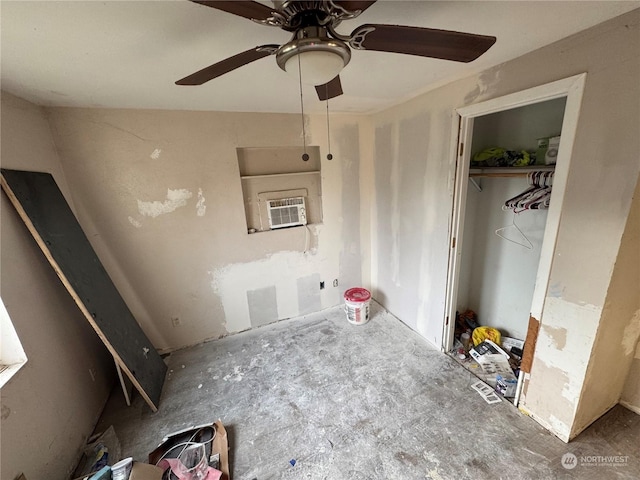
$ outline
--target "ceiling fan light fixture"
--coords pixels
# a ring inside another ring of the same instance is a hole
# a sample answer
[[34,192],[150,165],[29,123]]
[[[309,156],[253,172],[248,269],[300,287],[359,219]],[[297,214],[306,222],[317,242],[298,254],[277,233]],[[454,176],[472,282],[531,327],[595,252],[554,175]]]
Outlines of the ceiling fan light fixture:
[[[323,36],[299,36],[291,41],[281,46],[276,53],[276,61],[281,69],[299,78],[299,66],[302,72],[302,82],[311,85],[323,85],[334,79],[349,62],[351,57],[350,49],[343,41]],[[321,33],[317,30],[312,33]]]
[[311,85],[323,85],[329,82],[339,74],[345,65],[342,57],[333,52],[321,50],[309,51],[302,52],[290,58],[286,61],[284,70],[298,78],[299,74],[298,69],[300,67],[302,74],[302,82]]

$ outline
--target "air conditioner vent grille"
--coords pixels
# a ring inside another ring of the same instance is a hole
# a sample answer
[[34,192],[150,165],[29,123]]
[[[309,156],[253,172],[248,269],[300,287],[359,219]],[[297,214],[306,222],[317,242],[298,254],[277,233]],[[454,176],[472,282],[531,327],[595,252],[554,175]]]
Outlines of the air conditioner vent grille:
[[268,201],[267,206],[269,217],[269,223],[271,229],[302,225],[307,225],[306,213],[304,197],[294,197]]

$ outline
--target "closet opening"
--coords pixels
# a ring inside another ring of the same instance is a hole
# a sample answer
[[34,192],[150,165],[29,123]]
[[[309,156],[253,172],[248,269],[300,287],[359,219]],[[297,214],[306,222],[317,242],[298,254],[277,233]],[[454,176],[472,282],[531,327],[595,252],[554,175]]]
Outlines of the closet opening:
[[456,180],[452,221],[446,313],[443,330],[443,349],[505,399],[517,405],[524,376],[529,374],[531,359],[523,359],[525,341],[534,342],[535,338],[527,338],[530,317],[541,319],[551,267],[580,103],[584,74],[457,110],[459,125],[456,159]]

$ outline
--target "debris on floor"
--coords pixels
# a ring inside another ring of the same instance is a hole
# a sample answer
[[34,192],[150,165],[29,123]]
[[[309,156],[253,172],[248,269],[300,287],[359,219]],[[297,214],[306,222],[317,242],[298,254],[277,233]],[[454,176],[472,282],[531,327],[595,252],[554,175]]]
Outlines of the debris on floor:
[[227,433],[221,421],[219,420],[211,424],[193,426],[165,436],[159,446],[149,454],[149,464],[161,467],[164,472],[163,480],[230,480],[228,454],[228,446]]
[[122,469],[115,470],[109,465],[104,466],[97,472],[84,476],[78,478],[78,480],[163,480],[163,471],[161,468],[141,462],[132,462],[130,464],[131,469],[120,470]]
[[[83,479],[89,477],[102,469],[106,466],[117,462],[121,456],[121,445],[113,427],[111,426],[101,433],[90,437],[84,450],[80,461],[73,475],[73,479]],[[97,480],[102,477],[96,477]]]
[[92,476],[89,478],[92,480],[109,480],[113,479],[111,470],[109,466],[105,466]]
[[[149,455],[147,463],[133,461],[132,457],[121,459],[119,451],[120,446],[118,441],[116,449],[110,450],[106,445],[106,440],[113,442],[113,438],[117,439],[111,427],[87,447],[84,462],[76,471],[84,472],[73,476],[78,480],[230,480],[227,433],[221,421],[219,420],[211,424],[189,427],[165,436],[157,447]],[[117,456],[112,452],[118,450]]]
[[475,390],[481,395],[486,402],[490,404],[497,403],[501,402],[501,398],[496,394],[492,388],[481,380],[479,380],[474,383],[470,386]]
[[514,398],[517,394],[518,379],[524,346],[524,341],[503,335],[499,329],[480,325],[476,313],[470,309],[460,313],[456,312],[454,345],[450,353],[464,366],[478,377],[493,391],[500,393],[504,398]]

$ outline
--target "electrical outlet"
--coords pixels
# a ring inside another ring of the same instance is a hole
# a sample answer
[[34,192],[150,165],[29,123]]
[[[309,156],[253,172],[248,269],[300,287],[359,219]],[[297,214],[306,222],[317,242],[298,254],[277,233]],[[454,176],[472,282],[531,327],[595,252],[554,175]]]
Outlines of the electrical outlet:
[[181,325],[181,321],[180,321],[179,317],[172,317],[172,319],[171,319],[173,327],[177,327]]
[[338,279],[334,279],[333,282],[333,287],[338,287]]
[[320,288],[321,290],[325,288],[325,283],[326,282],[322,281],[320,283]]

